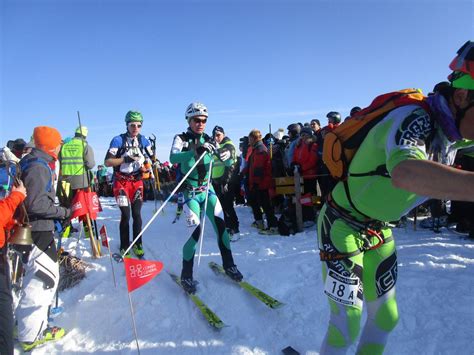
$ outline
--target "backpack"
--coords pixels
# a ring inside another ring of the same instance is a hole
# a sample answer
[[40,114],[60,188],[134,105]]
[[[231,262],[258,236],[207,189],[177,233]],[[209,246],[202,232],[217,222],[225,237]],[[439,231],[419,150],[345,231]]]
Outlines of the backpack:
[[[118,150],[116,155],[117,157],[121,157],[127,150],[127,133],[122,133],[124,134],[120,134],[120,136],[122,140],[122,144],[120,148]],[[144,149],[144,142],[143,140],[145,137],[138,133],[137,137],[138,143],[138,147],[144,157],[146,153]]]
[[19,169],[16,162],[11,161],[0,161],[0,201],[7,197],[10,193],[12,189],[15,180],[18,176]]
[[[418,89],[405,89],[384,94],[375,98],[369,106],[355,114],[332,131],[328,132],[324,138],[323,155],[323,160],[333,178],[344,181],[348,176],[348,169],[351,161],[370,130],[384,118],[390,111],[401,106],[413,104],[419,105],[429,112],[429,107],[425,100],[426,98]],[[386,168],[375,171],[357,175],[359,176],[374,175],[385,175],[381,171],[386,171]]]

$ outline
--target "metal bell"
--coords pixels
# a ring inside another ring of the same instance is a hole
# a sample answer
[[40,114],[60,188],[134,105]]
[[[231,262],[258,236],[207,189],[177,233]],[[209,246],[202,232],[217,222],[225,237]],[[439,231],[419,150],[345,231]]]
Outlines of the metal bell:
[[9,240],[8,239],[9,244],[16,245],[31,245],[33,244],[33,240],[31,234],[31,226],[27,224],[21,224],[23,225],[18,225],[14,230],[13,234]]

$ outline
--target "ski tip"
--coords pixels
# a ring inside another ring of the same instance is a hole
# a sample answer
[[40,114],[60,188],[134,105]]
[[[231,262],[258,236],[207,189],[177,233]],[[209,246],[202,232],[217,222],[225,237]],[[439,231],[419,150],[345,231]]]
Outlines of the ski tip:
[[300,352],[299,352],[292,347],[290,346],[285,347],[287,348],[282,349],[282,354],[287,355],[300,355]]

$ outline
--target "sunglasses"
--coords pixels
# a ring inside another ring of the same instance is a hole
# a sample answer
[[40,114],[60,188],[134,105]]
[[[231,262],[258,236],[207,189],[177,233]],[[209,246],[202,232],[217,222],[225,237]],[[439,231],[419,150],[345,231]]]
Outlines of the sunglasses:
[[201,123],[205,124],[207,121],[207,119],[201,119],[193,118],[193,121],[196,123]]
[[143,125],[139,124],[130,123],[129,126],[133,128],[141,128],[142,126]]

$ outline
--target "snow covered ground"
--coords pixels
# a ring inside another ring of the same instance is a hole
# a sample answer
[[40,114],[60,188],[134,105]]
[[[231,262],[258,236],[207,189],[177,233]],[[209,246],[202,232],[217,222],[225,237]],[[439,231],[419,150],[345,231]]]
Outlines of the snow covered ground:
[[[221,262],[214,233],[207,222],[201,263],[199,267],[195,264],[195,279],[199,280],[198,294],[220,317],[228,326],[219,331],[212,329],[191,301],[167,274],[166,270],[179,274],[181,269],[181,249],[190,234],[183,219],[172,225],[177,205],[169,204],[144,234],[146,259],[163,261],[165,267],[163,272],[147,284],[130,294],[135,312],[141,354],[280,354],[282,349],[290,345],[303,354],[317,354],[326,329],[329,312],[326,298],[323,293],[322,279],[316,241],[316,227],[309,228],[303,233],[288,237],[259,235],[250,225],[253,220],[249,207],[237,207],[241,228],[241,239],[231,244],[235,261],[247,281],[286,304],[274,311],[225,278],[214,274],[207,265],[209,261]],[[397,289],[398,301],[401,318],[387,345],[386,354],[474,354],[472,343],[474,329],[474,243],[446,230],[439,235],[427,230],[414,231],[410,225],[407,229],[393,229],[398,249],[399,271]],[[60,303],[65,310],[53,322],[68,329],[68,334],[58,342],[45,345],[34,350],[34,354],[137,354],[133,331],[123,264],[112,262],[118,285],[114,287],[111,262],[107,255],[97,260],[91,258],[89,241],[74,236],[63,242],[66,250],[91,264],[86,278],[79,285],[60,294]],[[118,226],[120,214],[113,199],[101,199],[104,210],[97,222],[107,226],[113,252],[117,251],[119,244]],[[142,212],[144,224],[153,216],[154,202],[145,202]]]

